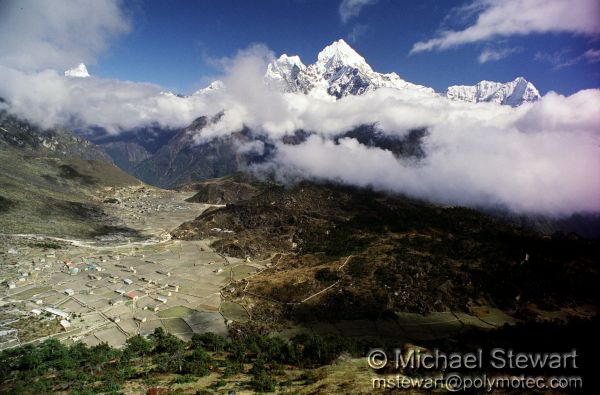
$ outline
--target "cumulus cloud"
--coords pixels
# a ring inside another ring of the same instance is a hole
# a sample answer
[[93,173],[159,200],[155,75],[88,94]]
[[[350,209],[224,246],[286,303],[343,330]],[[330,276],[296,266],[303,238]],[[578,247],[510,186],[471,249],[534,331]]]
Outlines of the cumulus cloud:
[[466,44],[489,40],[494,38],[535,33],[564,32],[576,34],[595,35],[600,34],[600,2],[595,0],[475,0],[471,7],[465,8],[471,10],[481,10],[474,23],[461,30],[443,30],[438,37],[425,41],[415,43],[411,49],[411,53],[426,51],[437,49],[442,50]]
[[[0,75],[6,76],[0,85],[0,91],[20,113],[43,122],[104,126],[113,132],[156,122],[165,126],[185,126],[200,115],[212,115],[224,111],[217,121],[192,136],[196,144],[229,136],[247,126],[257,139],[238,143],[240,153],[263,153],[267,142],[273,148],[269,161],[258,166],[257,170],[274,171],[283,178],[294,177],[324,179],[400,193],[444,204],[502,208],[524,213],[567,215],[577,212],[600,212],[600,129],[600,90],[586,90],[567,97],[551,92],[538,101],[515,108],[491,103],[469,103],[449,100],[439,95],[414,90],[380,89],[358,96],[350,96],[334,102],[321,100],[301,94],[283,93],[271,89],[263,83],[265,67],[274,54],[265,46],[257,45],[238,53],[233,59],[223,59],[225,88],[186,97],[164,94],[156,85],[88,78],[68,78],[55,71],[28,73],[0,68]],[[425,128],[429,131],[423,139],[424,157],[419,160],[398,158],[390,150],[362,144],[353,138],[339,138],[346,132],[364,124],[375,124],[379,133],[390,138],[404,138],[411,130]],[[281,138],[298,130],[314,133],[305,142],[295,145],[284,144]]]
[[339,12],[341,20],[345,23],[352,18],[358,16],[363,8],[366,6],[376,3],[379,0],[342,0],[339,7]]
[[[223,118],[214,125],[197,133],[197,142],[228,135],[245,126],[275,147],[269,162],[254,166],[256,170],[275,172],[283,179],[298,178],[324,179],[400,193],[440,203],[506,209],[524,213],[567,215],[577,212],[600,212],[600,175],[588,169],[600,169],[600,90],[586,90],[567,97],[551,92],[537,102],[514,108],[493,103],[469,103],[452,101],[438,95],[412,90],[379,89],[360,96],[349,96],[335,102],[323,101],[300,94],[284,94],[270,90],[262,83],[263,65],[273,55],[263,47],[255,47],[250,51],[242,52],[231,61],[229,85],[236,93],[223,94],[222,100],[228,101]],[[426,128],[428,132],[423,140],[424,158],[419,160],[399,158],[390,151],[379,147],[367,146],[352,138],[339,138],[346,132],[363,124],[376,124],[379,132],[391,138],[403,138],[413,129]],[[299,129],[314,132],[305,142],[295,145],[283,144],[282,137]],[[262,143],[241,149],[263,152]],[[252,86],[246,92],[244,86]]]
[[98,126],[105,128],[110,134],[140,126],[156,125],[180,127],[186,126],[200,113],[211,114],[216,111],[204,97],[195,97],[184,99],[174,95],[162,93],[161,87],[151,84],[94,78],[69,78],[54,70],[46,70],[39,72],[24,72],[0,66],[0,97],[7,99],[11,111],[28,119],[44,127],[50,127],[63,125],[75,128]]
[[1,63],[5,66],[22,70],[38,71],[48,68],[65,69],[81,62],[93,62],[99,54],[106,50],[111,39],[130,30],[130,24],[122,9],[118,0],[95,1],[91,0],[74,0],[70,1],[52,0],[41,1],[29,0],[5,0],[0,3],[0,52],[2,56]]

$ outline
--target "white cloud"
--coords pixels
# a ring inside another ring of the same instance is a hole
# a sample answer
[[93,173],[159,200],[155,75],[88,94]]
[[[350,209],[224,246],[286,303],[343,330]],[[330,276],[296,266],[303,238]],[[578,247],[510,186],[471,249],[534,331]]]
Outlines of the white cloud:
[[587,61],[591,63],[595,63],[600,62],[600,49],[588,49],[583,55],[583,56]]
[[[348,96],[336,102],[322,101],[299,94],[282,94],[268,90],[262,83],[263,64],[272,54],[264,48],[255,48],[231,61],[229,72],[241,77],[227,80],[229,84],[239,84],[234,95],[227,95],[224,118],[211,128],[199,132],[198,142],[217,136],[226,136],[245,125],[277,147],[272,160],[256,168],[275,171],[284,179],[297,177],[334,180],[353,185],[366,186],[445,204],[507,208],[516,212],[567,215],[576,212],[600,212],[600,177],[585,170],[600,168],[600,90],[586,90],[567,97],[551,92],[537,102],[514,108],[493,103],[468,103],[452,101],[440,96],[411,90],[380,89],[361,96]],[[335,142],[339,134],[361,125],[376,123],[382,135],[403,137],[412,129],[425,127],[429,130],[423,146],[426,156],[420,161],[399,159],[388,150],[362,145],[357,140],[346,138]],[[305,142],[298,145],[285,145],[280,138],[299,129],[316,132]],[[238,90],[247,85],[252,87],[240,95]]]
[[345,23],[350,19],[359,15],[362,9],[366,6],[376,3],[379,0],[342,0],[339,7],[339,12],[341,20]]
[[106,50],[108,44],[111,39],[129,30],[130,25],[121,8],[119,0],[73,0],[69,1],[53,0],[38,1],[32,0],[4,0],[0,6],[0,43],[1,65],[22,70],[38,71],[48,68],[57,68],[62,70],[82,62],[93,63],[98,55]]
[[504,0],[500,1],[488,0],[475,0],[471,9],[482,9],[474,23],[462,30],[450,30],[442,31],[439,37],[414,44],[410,53],[414,53],[438,49],[442,50],[470,43],[489,40],[498,37],[506,37],[516,35],[525,35],[535,33],[564,32],[576,34],[596,35],[600,33],[600,3],[596,0]]
[[[352,139],[344,139],[337,143],[326,135],[314,135],[303,144],[292,146],[279,143],[276,156],[271,167],[285,178],[290,174],[321,179],[337,180],[348,184],[373,187],[380,190],[392,191],[444,204],[454,204],[475,207],[501,207],[521,212],[565,215],[580,211],[599,212],[600,180],[597,174],[587,173],[585,169],[597,169],[600,163],[599,133],[596,126],[600,120],[600,91],[591,89],[566,98],[552,93],[537,103],[516,109],[492,104],[454,104],[442,98],[426,103],[414,105],[406,102],[399,93],[390,101],[373,92],[368,99],[380,107],[378,116],[392,111],[409,113],[411,109],[417,108],[427,117],[420,120],[429,127],[429,134],[425,141],[426,159],[417,163],[398,159],[388,150],[365,146]],[[384,133],[396,133],[407,125],[401,122],[395,125],[390,124]]]
[[211,114],[217,111],[205,97],[195,97],[184,99],[171,94],[164,94],[159,86],[151,84],[94,78],[70,78],[53,70],[47,70],[40,72],[24,72],[0,66],[0,97],[7,99],[11,111],[29,119],[45,127],[64,125],[71,127],[101,126],[114,133],[140,126],[155,124],[166,126],[186,126],[201,113]]
[[501,48],[497,49],[487,48],[482,51],[478,57],[478,63],[482,64],[493,61],[497,61],[505,58],[522,50],[518,47],[513,47],[511,48]]
[[596,49],[589,49],[580,55],[578,56],[569,56],[570,50],[567,49],[551,53],[537,52],[534,59],[538,61],[544,61],[553,65],[553,69],[557,70],[578,64],[583,61],[590,63],[595,63],[600,62],[600,50]]

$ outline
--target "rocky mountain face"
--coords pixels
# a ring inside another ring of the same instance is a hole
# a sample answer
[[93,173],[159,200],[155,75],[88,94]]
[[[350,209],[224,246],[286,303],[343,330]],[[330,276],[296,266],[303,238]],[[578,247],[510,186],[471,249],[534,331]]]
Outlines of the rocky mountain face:
[[527,102],[533,102],[538,100],[542,97],[533,84],[529,82],[522,77],[518,77],[514,80],[506,83],[502,83],[490,81],[482,81],[473,86],[456,85],[448,88],[446,95],[449,99],[458,100],[474,103],[483,102],[491,102],[515,107]]
[[151,156],[151,153],[146,150],[142,145],[134,141],[114,141],[103,144],[102,147],[106,153],[110,156],[118,167],[128,172],[132,172],[136,165],[143,161]]
[[[261,163],[273,153],[273,145],[262,137],[254,134],[250,129],[246,128],[223,137],[215,138],[208,141],[199,142],[194,139],[202,136],[202,130],[209,124],[217,120],[200,117],[190,125],[180,131],[152,155],[130,167],[121,167],[149,184],[165,188],[173,188],[185,184],[226,176],[245,170],[252,164]],[[380,133],[374,125],[362,125],[349,131],[340,134],[337,139],[348,137],[356,139],[362,144],[371,147],[377,147],[389,150],[397,157],[419,159],[424,157],[422,142],[427,133],[425,129],[412,130],[404,137],[388,136]],[[282,138],[282,143],[292,145],[300,144],[314,132],[300,131]],[[116,164],[120,163],[119,158],[110,146],[102,145],[115,159]],[[260,146],[260,151],[243,149],[244,145],[254,146],[257,142]]]
[[89,160],[103,161],[109,163],[113,163],[111,157],[100,148],[88,140],[64,128],[43,129],[13,115],[4,110],[0,110],[0,144],[3,146],[9,146],[14,148],[25,154],[36,156],[44,156],[64,158],[74,157]]
[[127,172],[132,173],[137,165],[150,157],[170,141],[173,136],[180,131],[176,129],[168,129],[155,126],[149,126],[134,129],[116,134],[111,134],[100,128],[94,128],[77,131],[78,133],[91,141],[106,152],[112,159],[117,166]]
[[199,137],[205,127],[216,120],[205,117],[200,117],[187,127],[181,130],[154,154],[137,165],[133,170],[134,175],[144,181],[160,187],[175,187],[179,185],[231,174],[244,169],[249,164],[262,160],[263,154],[239,149],[242,144],[257,141],[249,129],[244,129],[233,133],[223,138],[217,138],[201,143],[196,142],[195,137]]

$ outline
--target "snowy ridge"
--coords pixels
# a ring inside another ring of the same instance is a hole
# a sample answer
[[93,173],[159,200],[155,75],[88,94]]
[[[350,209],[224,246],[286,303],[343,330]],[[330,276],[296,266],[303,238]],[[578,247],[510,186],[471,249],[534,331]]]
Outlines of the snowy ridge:
[[[302,93],[313,97],[330,101],[334,101],[350,95],[360,95],[381,88],[389,88],[403,90],[412,90],[432,95],[436,94],[432,88],[407,82],[395,73],[382,74],[374,71],[364,58],[348,45],[344,40],[340,39],[324,48],[318,55],[315,64],[305,65],[298,56],[283,55],[268,64],[264,79],[265,85],[281,91],[291,93]],[[535,86],[522,77],[518,77],[513,81],[505,83],[482,81],[473,86],[450,86],[444,95],[450,99],[471,102],[491,102],[514,106],[538,100],[541,96]],[[199,90],[194,94],[206,94],[225,87],[222,81],[215,81],[206,88]]]
[[200,89],[193,93],[193,95],[200,95],[205,94],[222,89],[226,86],[225,85],[222,80],[215,80],[209,85],[205,88]]
[[67,77],[82,78],[86,78],[90,77],[90,74],[89,74],[85,64],[84,63],[80,63],[79,65],[75,67],[65,71],[64,74]]
[[533,102],[540,99],[541,95],[534,85],[529,82],[522,77],[518,77],[514,80],[506,83],[501,83],[490,81],[482,81],[475,85],[471,86],[458,85],[449,87],[446,93],[447,97],[454,100],[458,100],[475,103],[480,102],[491,102],[513,106],[517,106],[527,102]]

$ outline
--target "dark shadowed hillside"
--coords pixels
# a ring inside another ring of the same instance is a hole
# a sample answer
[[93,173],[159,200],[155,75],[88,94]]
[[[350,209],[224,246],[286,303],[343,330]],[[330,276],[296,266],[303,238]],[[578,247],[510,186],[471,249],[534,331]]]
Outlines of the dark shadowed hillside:
[[257,156],[251,153],[244,154],[238,151],[239,145],[252,140],[248,130],[243,130],[232,134],[224,138],[213,139],[202,144],[196,143],[193,139],[211,121],[204,116],[194,121],[191,125],[177,133],[167,144],[162,147],[153,155],[136,166],[133,173],[145,182],[162,187],[173,187],[187,183],[231,174],[243,168]]
[[[388,196],[368,190],[304,182],[292,187],[271,185],[254,197],[207,211],[194,221],[184,224],[172,234],[183,239],[215,237],[214,246],[222,253],[243,258],[263,259],[276,254],[275,265],[254,277],[241,295],[259,297],[250,303],[258,311],[277,311],[300,320],[320,318],[354,319],[393,316],[394,312],[468,311],[476,304],[493,305],[517,315],[525,313],[534,305],[542,309],[555,310],[597,301],[595,294],[600,246],[599,242],[576,238],[543,236],[515,227],[473,210],[456,207],[441,207],[400,197]],[[308,302],[295,305],[307,297],[333,284],[333,288]],[[265,306],[264,299],[288,304],[286,308]]]

